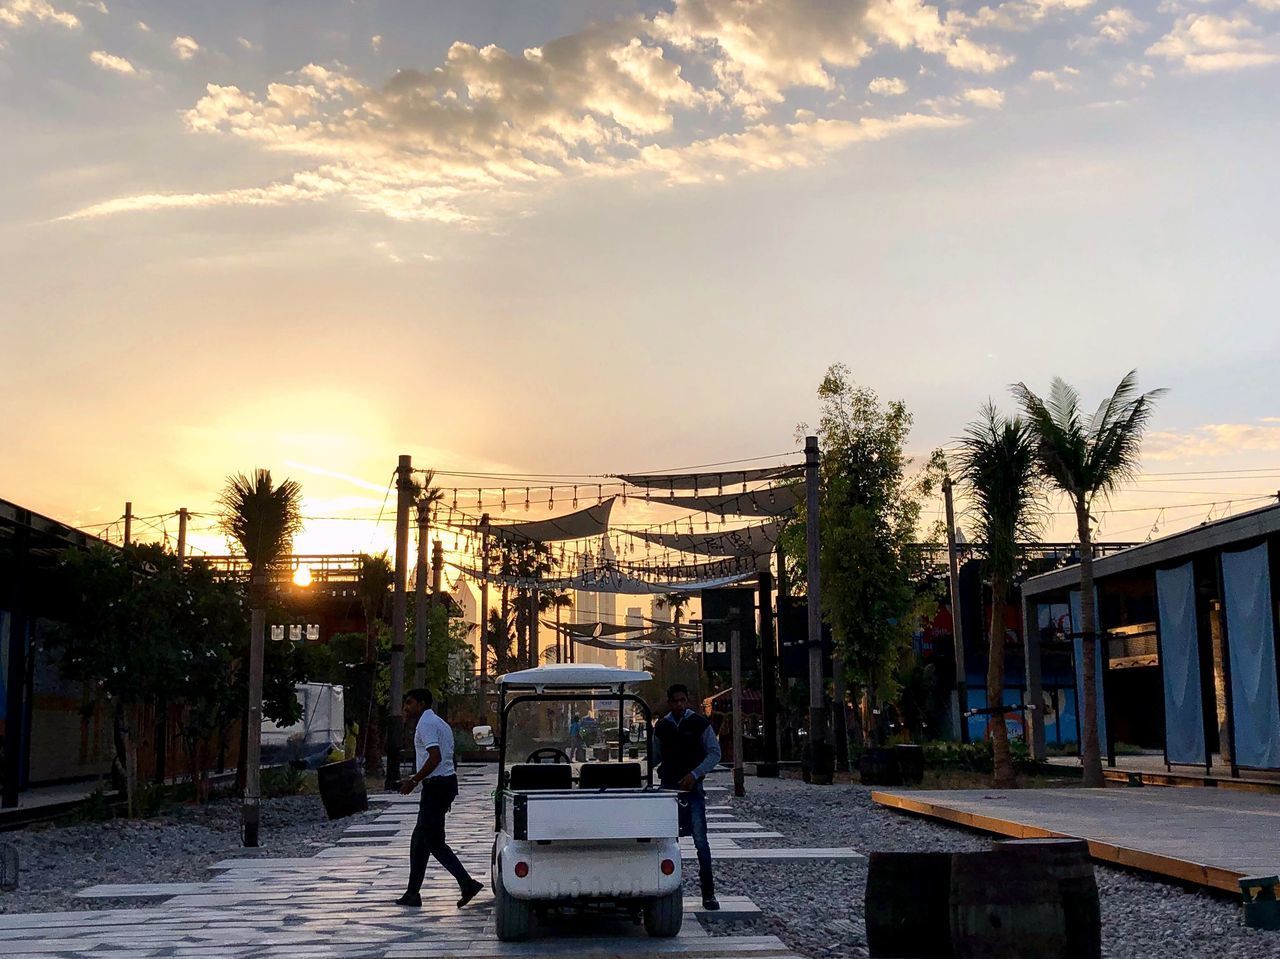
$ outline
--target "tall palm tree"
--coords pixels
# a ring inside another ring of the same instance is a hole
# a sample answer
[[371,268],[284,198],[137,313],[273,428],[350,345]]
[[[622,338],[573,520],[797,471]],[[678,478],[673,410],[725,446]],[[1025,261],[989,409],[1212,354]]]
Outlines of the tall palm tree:
[[1136,370],[1129,372],[1090,418],[1086,419],[1078,392],[1059,377],[1052,381],[1047,400],[1043,400],[1021,382],[1010,388],[1029,419],[1041,470],[1073,503],[1080,547],[1081,621],[1077,628],[1083,639],[1083,728],[1081,745],[1084,786],[1103,786],[1100,746],[1097,727],[1096,664],[1095,638],[1097,626],[1094,592],[1091,506],[1098,493],[1105,497],[1134,476],[1139,466],[1142,437],[1162,389],[1139,393]]
[[1005,679],[1005,607],[1022,558],[1019,543],[1036,537],[1039,525],[1040,478],[1033,435],[1027,422],[1020,417],[1006,418],[990,402],[980,410],[980,419],[970,424],[960,441],[959,474],[969,493],[970,509],[980,539],[987,544],[987,566],[992,596],[987,681],[987,699],[993,746],[995,788],[1010,788],[1016,785],[1007,729],[1002,708]]
[[302,527],[300,511],[301,486],[288,478],[275,487],[269,470],[257,469],[252,475],[236,474],[229,477],[218,501],[221,508],[220,526],[227,537],[241,549],[250,565],[249,603],[251,615],[245,792],[241,812],[242,840],[245,847],[257,847],[259,835],[261,787],[260,780],[260,762],[263,680],[268,570],[291,551],[293,539]]
[[573,602],[572,592],[567,591],[559,591],[543,595],[545,600],[555,612],[556,628],[557,637],[555,649],[556,663],[570,661],[566,651],[569,646],[569,641],[562,628],[561,619],[562,610],[572,606]]

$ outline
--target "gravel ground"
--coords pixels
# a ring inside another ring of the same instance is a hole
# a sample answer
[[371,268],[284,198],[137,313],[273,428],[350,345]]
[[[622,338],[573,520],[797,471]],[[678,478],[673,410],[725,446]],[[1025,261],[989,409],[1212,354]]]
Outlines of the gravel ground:
[[[1097,865],[1102,910],[1104,956],[1121,959],[1167,955],[1181,959],[1280,959],[1280,933],[1245,929],[1238,906],[1232,900]],[[718,893],[749,895],[766,914],[761,921],[720,925],[715,931],[730,934],[773,933],[802,955],[817,957],[867,956],[863,908],[867,870],[865,862],[724,862],[716,864]],[[874,851],[969,851],[989,848],[990,840],[982,835],[887,810],[872,803],[866,787],[843,785],[812,787],[795,780],[747,780],[747,797],[733,801],[737,814],[783,833],[786,840],[757,840],[759,845],[849,846],[863,853]],[[685,870],[688,894],[697,893],[696,870]]]
[[0,842],[17,847],[20,861],[19,889],[0,894],[0,913],[41,912],[134,907],[148,903],[145,899],[76,899],[75,891],[94,884],[204,881],[211,877],[207,867],[222,859],[257,854],[268,858],[313,856],[319,848],[334,844],[346,828],[360,820],[359,816],[329,823],[318,795],[302,795],[263,800],[260,849],[255,853],[240,846],[238,800],[219,800],[204,806],[174,806],[158,817],[146,820],[118,820],[59,826],[43,825],[0,834]]

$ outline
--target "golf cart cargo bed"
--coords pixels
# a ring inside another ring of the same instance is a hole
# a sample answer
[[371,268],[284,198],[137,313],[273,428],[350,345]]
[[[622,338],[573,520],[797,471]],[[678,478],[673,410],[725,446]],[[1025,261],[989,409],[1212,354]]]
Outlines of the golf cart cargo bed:
[[552,790],[524,793],[504,791],[507,819],[513,828],[513,838],[532,841],[573,840],[660,839],[678,837],[678,817],[676,796],[672,791],[655,789],[609,789],[600,791]]

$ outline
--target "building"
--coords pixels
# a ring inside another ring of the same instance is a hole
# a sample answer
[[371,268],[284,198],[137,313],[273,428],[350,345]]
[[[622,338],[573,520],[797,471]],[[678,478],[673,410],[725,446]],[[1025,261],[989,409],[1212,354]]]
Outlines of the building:
[[[626,612],[625,625],[637,631],[643,631],[646,627],[641,607],[629,607]],[[646,665],[643,650],[626,650],[625,655],[625,666],[629,669],[644,669]]]
[[[1280,674],[1277,670],[1277,599],[1280,595],[1280,504],[1217,521],[1097,559],[1094,564],[1098,632],[1098,719],[1100,740],[1113,765],[1118,744],[1159,752],[1168,766],[1196,766],[1237,776],[1241,770],[1280,770]],[[1054,656],[1069,660],[1078,688],[1083,684],[1081,663],[1083,647],[1078,565],[1031,577],[1022,586],[1023,616],[1036,627],[1025,632],[1025,672],[1029,703],[1042,702],[1045,666]],[[1044,711],[1029,712],[1030,742],[1036,756],[1045,755]]]

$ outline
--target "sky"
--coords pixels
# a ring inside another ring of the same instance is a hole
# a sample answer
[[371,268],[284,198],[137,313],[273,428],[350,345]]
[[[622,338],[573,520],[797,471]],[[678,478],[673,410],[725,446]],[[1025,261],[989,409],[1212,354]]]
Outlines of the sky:
[[[817,421],[815,389],[831,363],[914,412],[913,453],[950,443],[989,397],[1011,409],[1010,382],[1044,390],[1060,374],[1094,404],[1132,367],[1145,387],[1166,387],[1146,445],[1143,480],[1104,505],[1100,537],[1139,540],[1257,504],[1280,486],[1280,405],[1274,385],[1280,313],[1280,0],[1030,0],[932,5],[912,0],[669,0],[665,2],[321,0],[127,2],[123,0],[0,0],[0,496],[79,526],[112,523],[130,499],[139,515],[210,511],[227,474],[263,466],[303,482],[308,516],[376,516],[399,453],[444,471],[598,474],[673,468],[794,452],[797,423]],[[387,524],[312,521],[297,549],[341,552],[390,546]],[[209,519],[192,534],[201,549],[221,550]],[[1055,516],[1045,535],[1070,538],[1069,522]]]

